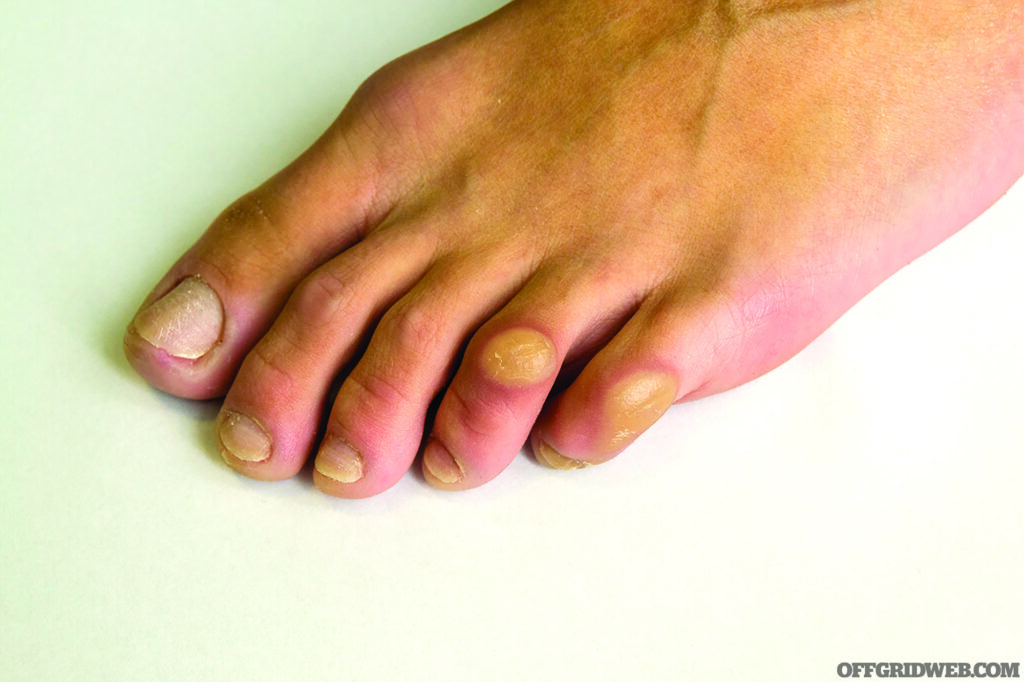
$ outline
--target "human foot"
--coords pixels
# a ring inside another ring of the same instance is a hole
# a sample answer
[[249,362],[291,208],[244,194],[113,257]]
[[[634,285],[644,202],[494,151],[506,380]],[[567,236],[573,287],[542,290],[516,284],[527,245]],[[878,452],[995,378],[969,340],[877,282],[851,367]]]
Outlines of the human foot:
[[[538,460],[560,469],[605,461],[626,447],[673,403],[704,396],[751,380],[792,356],[876,284],[968,222],[1004,192],[1024,167],[1024,14],[1017,2],[711,2],[579,0],[524,0],[385,67],[366,82],[325,135],[288,167],[228,208],[154,288],[125,334],[125,349],[133,366],[153,385],[182,397],[207,398],[227,393],[217,427],[223,459],[242,474],[261,479],[289,478],[314,451],[318,424],[333,378],[346,370],[316,460],[315,484],[332,495],[363,498],[394,485],[422,450],[425,478],[440,489],[472,488],[499,474],[529,438]],[[440,397],[435,419],[428,424],[428,409]]]

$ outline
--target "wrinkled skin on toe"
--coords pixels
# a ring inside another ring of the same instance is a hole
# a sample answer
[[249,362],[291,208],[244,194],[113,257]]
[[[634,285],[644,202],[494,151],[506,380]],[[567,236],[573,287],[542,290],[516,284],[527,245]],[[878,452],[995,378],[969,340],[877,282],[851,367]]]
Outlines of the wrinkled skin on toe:
[[[125,349],[134,367],[154,386],[187,398],[227,397],[217,425],[220,450],[229,466],[255,479],[285,479],[316,456],[316,485],[331,495],[363,498],[392,486],[421,453],[425,479],[442,490],[478,486],[500,473],[528,440],[541,463],[570,470],[615,457],[675,403],[719,392],[759,376],[795,354],[880,281],[969,222],[1007,190],[1024,168],[1024,11],[1019,3],[904,0],[735,2],[523,0],[386,66],[364,83],[330,129],[292,164],[227,209],[152,291],[126,333]],[[323,409],[330,411],[322,443],[316,438]],[[325,404],[334,379],[341,385],[333,404]]]

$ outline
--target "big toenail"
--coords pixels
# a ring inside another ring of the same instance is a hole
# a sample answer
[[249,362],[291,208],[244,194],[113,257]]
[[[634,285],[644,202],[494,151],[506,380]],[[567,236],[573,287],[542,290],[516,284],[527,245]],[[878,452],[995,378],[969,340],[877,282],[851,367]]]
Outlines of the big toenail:
[[220,300],[212,288],[196,275],[185,279],[169,292],[137,314],[133,322],[136,333],[152,345],[175,357],[189,359],[199,358],[215,346],[221,336],[224,318],[223,308]]
[[609,447],[614,449],[629,443],[634,437],[655,423],[667,410],[676,398],[677,383],[674,377],[664,372],[647,371],[638,373],[620,382],[614,386],[607,400],[607,414],[611,428]]
[[340,438],[333,436],[328,436],[322,444],[316,459],[315,467],[318,472],[324,476],[340,483],[352,483],[361,479],[364,474],[362,457],[354,448]]
[[460,465],[444,446],[437,442],[432,440],[425,449],[423,456],[423,463],[425,468],[433,477],[446,484],[454,484],[460,482],[464,475]]
[[543,441],[539,441],[534,454],[541,463],[553,469],[566,470],[582,469],[592,465],[590,462],[568,458],[560,454],[551,446]]
[[267,460],[271,454],[271,440],[265,429],[254,420],[244,415],[232,412],[224,412],[218,430],[218,435],[223,451],[235,458],[246,462],[255,463]]
[[487,374],[500,383],[515,386],[527,386],[549,377],[555,369],[556,354],[554,345],[546,336],[532,329],[518,328],[501,333],[490,340],[486,345],[482,353],[483,367]]

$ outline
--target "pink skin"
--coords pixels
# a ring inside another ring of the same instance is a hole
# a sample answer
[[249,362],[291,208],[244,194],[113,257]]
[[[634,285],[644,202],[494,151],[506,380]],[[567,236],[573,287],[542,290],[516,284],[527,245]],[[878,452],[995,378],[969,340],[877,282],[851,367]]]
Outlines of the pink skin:
[[[130,325],[124,348],[134,367],[155,387],[188,398],[225,397],[220,429],[234,413],[249,416],[272,438],[268,459],[246,462],[223,450],[226,463],[245,475],[269,481],[293,476],[317,450],[315,435],[332,379],[344,378],[328,420],[327,435],[361,452],[362,479],[342,483],[317,470],[313,480],[328,494],[354,498],[377,494],[394,484],[423,452],[427,482],[449,491],[477,486],[497,476],[528,441],[579,461],[601,463],[624,449],[666,405],[717,393],[757,377],[794,355],[879,282],[956,231],[994,202],[1024,170],[1024,12],[1018,2],[863,0],[859,2],[680,2],[676,0],[519,0],[483,20],[386,66],[365,83],[332,127],[291,165],[227,209],[157,285],[141,309],[195,274],[221,299],[225,321],[218,341],[199,359],[176,358],[149,343]],[[495,379],[493,340],[512,329],[539,331],[552,344],[552,369],[525,383]],[[661,377],[642,392],[615,399],[634,378]],[[429,405],[441,398],[434,422],[426,422]],[[448,452],[458,463],[439,467]]]

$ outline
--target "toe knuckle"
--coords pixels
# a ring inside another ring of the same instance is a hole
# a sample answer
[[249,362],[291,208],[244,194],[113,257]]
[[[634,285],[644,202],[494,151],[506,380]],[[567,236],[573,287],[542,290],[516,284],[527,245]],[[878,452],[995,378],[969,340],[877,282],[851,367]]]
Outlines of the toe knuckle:
[[271,344],[265,341],[261,341],[254,346],[248,355],[243,370],[244,374],[247,378],[246,384],[259,388],[258,390],[271,392],[280,395],[291,395],[295,382],[293,375],[282,358],[282,354],[273,348]]
[[444,316],[438,312],[419,305],[396,306],[389,311],[382,320],[378,331],[386,337],[388,346],[392,348],[395,354],[414,359],[426,358],[432,350],[444,343],[446,326]]
[[226,208],[217,219],[226,229],[250,229],[254,227],[267,228],[271,231],[275,231],[278,223],[273,217],[268,198],[264,192],[258,189],[247,193],[239,198]]
[[270,208],[271,202],[263,196],[263,191],[255,190],[237,200],[219,215],[198,245],[197,259],[211,267],[215,266],[230,281],[254,282],[266,278],[280,277],[281,254],[286,252],[286,236],[280,228],[281,222],[274,217],[276,211]]
[[515,423],[521,415],[512,402],[494,394],[485,399],[473,398],[466,395],[464,389],[456,381],[450,388],[447,395],[448,399],[446,406],[454,422],[475,436],[486,438],[490,436],[498,429],[511,423]]
[[346,380],[349,385],[349,389],[354,391],[358,397],[357,402],[363,407],[363,411],[371,415],[382,416],[390,413],[401,407],[410,403],[411,399],[407,390],[403,388],[404,384],[381,373],[367,373],[355,372]]
[[308,325],[323,325],[336,318],[339,311],[348,307],[352,301],[353,291],[357,288],[331,270],[323,269],[314,273],[302,281],[296,288],[292,296],[292,305],[297,316]]

